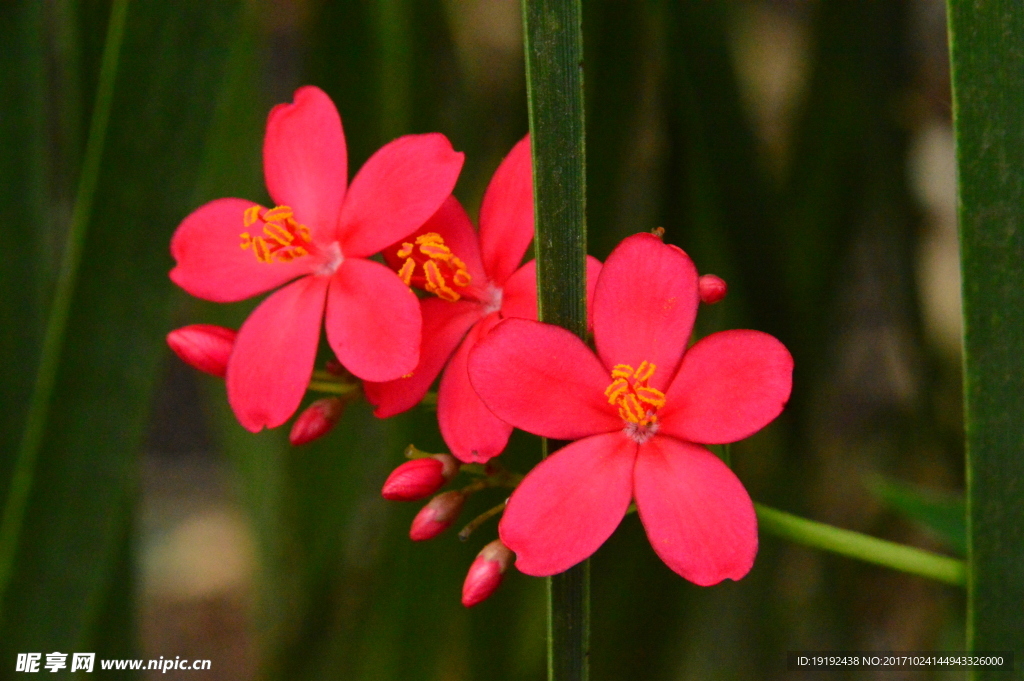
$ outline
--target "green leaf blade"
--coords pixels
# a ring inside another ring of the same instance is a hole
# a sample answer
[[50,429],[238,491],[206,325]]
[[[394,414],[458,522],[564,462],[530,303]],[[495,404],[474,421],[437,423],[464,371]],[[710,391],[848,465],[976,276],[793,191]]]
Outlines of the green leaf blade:
[[[1020,500],[1024,476],[1024,375],[1020,364],[1024,351],[1024,124],[1024,87],[1024,8],[1017,3],[952,1],[948,4],[955,132],[957,145],[964,316],[964,383],[967,460],[968,570],[968,646],[975,650],[1024,650],[1024,618],[1020,617],[1020,603],[1024,602],[1024,507]],[[975,671],[974,678],[996,678],[997,672]]]

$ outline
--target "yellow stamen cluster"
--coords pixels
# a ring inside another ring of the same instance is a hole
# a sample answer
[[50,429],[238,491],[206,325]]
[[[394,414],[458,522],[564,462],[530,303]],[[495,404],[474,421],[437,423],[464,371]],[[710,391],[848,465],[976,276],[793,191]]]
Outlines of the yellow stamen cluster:
[[244,211],[243,223],[245,227],[249,227],[259,220],[263,221],[263,236],[251,236],[249,232],[240,233],[240,249],[247,250],[251,247],[257,260],[262,263],[270,263],[274,261],[287,262],[308,255],[310,251],[306,247],[311,241],[309,229],[295,220],[292,209],[287,206],[278,206],[266,211],[261,206],[255,205]]
[[657,366],[644,360],[635,371],[631,365],[619,364],[614,367],[611,373],[613,380],[604,393],[609,399],[609,403],[618,405],[620,415],[623,420],[643,426],[648,426],[657,422],[656,411],[665,404],[665,396],[663,392],[647,385]]
[[454,302],[460,299],[460,294],[450,287],[446,275],[455,286],[466,287],[471,281],[471,276],[462,260],[458,258],[444,242],[443,238],[438,233],[430,232],[418,236],[414,243],[404,242],[396,255],[400,258],[406,258],[398,272],[399,277],[409,286],[418,263],[422,265],[424,282],[424,288],[444,300]]

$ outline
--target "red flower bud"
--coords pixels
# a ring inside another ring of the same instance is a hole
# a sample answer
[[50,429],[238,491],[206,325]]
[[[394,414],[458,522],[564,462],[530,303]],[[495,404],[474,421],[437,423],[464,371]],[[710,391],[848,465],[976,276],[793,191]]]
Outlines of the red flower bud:
[[461,491],[449,491],[436,496],[422,508],[412,521],[409,537],[414,541],[421,541],[432,539],[450,526],[460,514],[466,497]]
[[292,426],[289,437],[290,443],[294,446],[302,445],[322,437],[330,431],[342,416],[344,409],[344,403],[336,397],[330,397],[315,401],[301,413]]
[[428,497],[453,478],[458,471],[458,462],[449,454],[439,454],[428,457],[413,459],[399,466],[389,476],[382,487],[382,495],[385,499],[397,501],[415,501]]
[[725,281],[716,275],[710,274],[699,276],[698,284],[699,294],[701,301],[707,304],[713,304],[718,302],[725,298],[727,293],[727,285]]
[[237,333],[233,329],[207,324],[194,324],[171,331],[166,338],[168,345],[177,356],[192,367],[221,378],[225,377],[227,365]]
[[500,586],[504,573],[508,568],[514,557],[513,552],[498,539],[486,545],[477,556],[469,569],[463,585],[462,596],[462,604],[467,607],[471,607],[489,598]]

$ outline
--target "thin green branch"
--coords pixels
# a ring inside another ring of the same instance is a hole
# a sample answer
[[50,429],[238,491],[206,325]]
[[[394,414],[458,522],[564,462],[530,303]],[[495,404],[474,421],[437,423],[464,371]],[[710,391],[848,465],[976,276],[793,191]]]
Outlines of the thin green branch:
[[51,400],[63,348],[65,333],[78,277],[78,272],[93,206],[113,98],[114,87],[125,26],[128,4],[127,0],[116,0],[112,6],[102,58],[96,97],[79,184],[58,280],[44,335],[40,359],[21,442],[16,456],[11,483],[0,521],[0,604],[10,584],[27,507],[31,493],[39,453],[43,440]]
[[339,395],[351,395],[359,390],[359,386],[355,384],[323,381],[315,380],[311,380],[308,386],[308,390]]
[[964,586],[966,582],[966,568],[963,561],[804,518],[760,504],[754,503],[761,530],[801,544],[957,586]]

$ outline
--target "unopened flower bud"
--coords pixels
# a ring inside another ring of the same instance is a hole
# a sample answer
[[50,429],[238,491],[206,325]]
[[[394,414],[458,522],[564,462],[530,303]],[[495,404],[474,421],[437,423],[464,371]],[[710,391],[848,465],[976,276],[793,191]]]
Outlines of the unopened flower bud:
[[515,554],[498,539],[486,545],[477,556],[469,569],[463,585],[462,596],[462,604],[467,607],[471,607],[489,598],[497,589],[500,585],[505,572],[511,564]]
[[292,426],[289,437],[290,443],[294,446],[302,445],[317,439],[328,433],[340,419],[344,410],[344,403],[336,397],[330,397],[315,401],[301,413]]
[[454,477],[459,468],[458,463],[450,454],[438,454],[429,457],[410,460],[397,467],[388,477],[382,488],[382,495],[385,499],[397,501],[414,501],[426,498],[437,491]]
[[192,367],[221,378],[225,377],[227,365],[237,334],[234,330],[220,326],[204,324],[194,324],[171,331],[166,338],[168,345],[177,356]]
[[412,521],[409,536],[414,541],[422,541],[431,539],[445,530],[456,520],[462,509],[466,496],[460,491],[449,491],[436,496],[422,508]]
[[709,304],[713,304],[718,302],[725,298],[727,293],[727,285],[725,281],[716,275],[710,274],[699,276],[698,285],[699,295],[702,302]]

